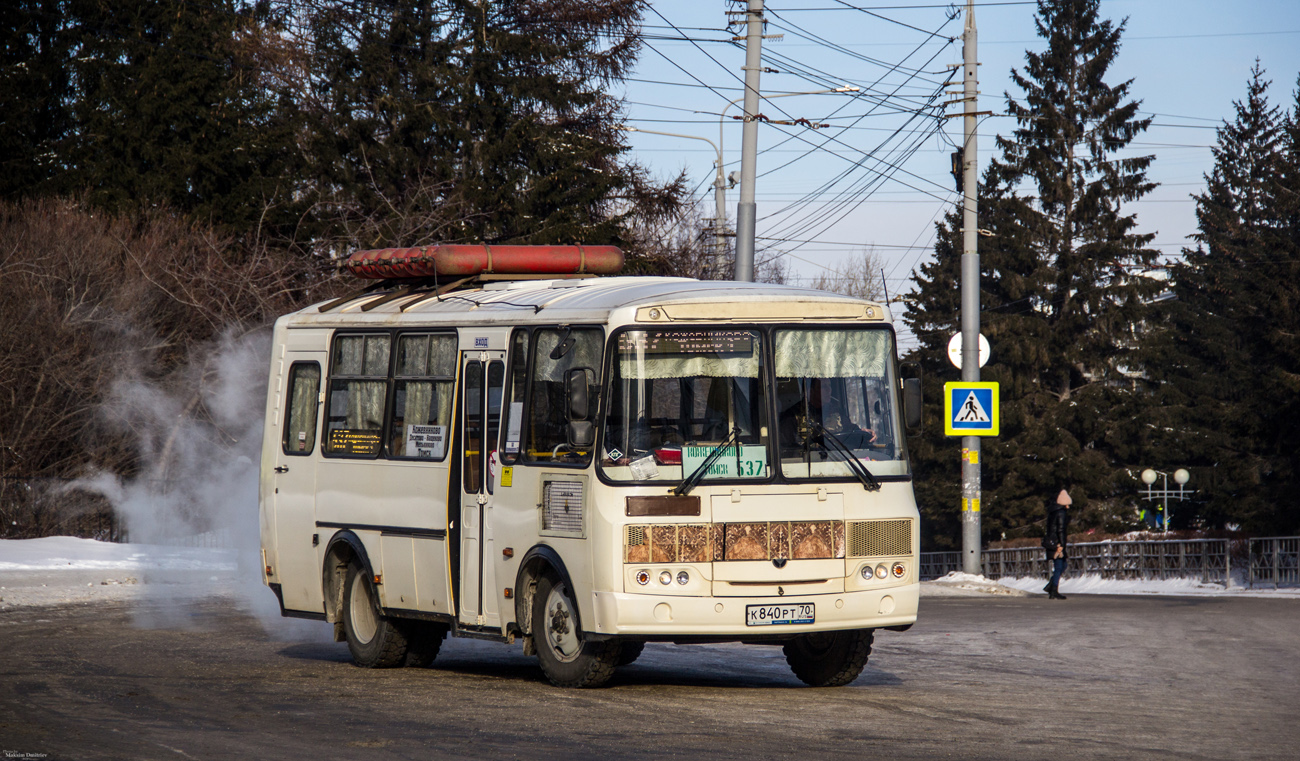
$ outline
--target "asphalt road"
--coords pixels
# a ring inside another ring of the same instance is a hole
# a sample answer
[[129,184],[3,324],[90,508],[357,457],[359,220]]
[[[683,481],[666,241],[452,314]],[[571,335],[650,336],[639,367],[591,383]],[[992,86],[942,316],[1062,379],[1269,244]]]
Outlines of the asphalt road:
[[[229,601],[111,603],[0,611],[0,757],[66,759],[580,759],[655,758],[1270,759],[1300,758],[1300,600],[1074,596],[1063,603],[1043,599],[924,599],[920,623],[907,633],[879,632],[870,666],[848,688],[806,689],[791,675],[778,648],[733,645],[693,646],[653,645],[605,689],[580,691],[553,689],[519,647],[464,640],[448,640],[433,669],[372,671],[353,667],[341,643],[278,641]],[[140,626],[139,621],[168,621],[167,627]]]

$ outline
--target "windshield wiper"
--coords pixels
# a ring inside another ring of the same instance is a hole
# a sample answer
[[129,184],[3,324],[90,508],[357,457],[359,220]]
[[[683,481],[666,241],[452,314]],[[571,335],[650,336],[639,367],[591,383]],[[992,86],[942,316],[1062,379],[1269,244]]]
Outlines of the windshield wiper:
[[739,445],[740,428],[736,427],[732,429],[731,433],[712,449],[703,462],[686,478],[676,487],[671,491],[677,495],[684,495],[689,493],[702,479],[709,469],[720,457],[727,446],[733,444]]
[[867,491],[876,491],[881,488],[881,484],[861,462],[838,436],[828,430],[818,422],[812,420],[812,425],[816,431],[823,435],[823,441],[828,441],[833,445],[827,448],[836,452],[859,480]]

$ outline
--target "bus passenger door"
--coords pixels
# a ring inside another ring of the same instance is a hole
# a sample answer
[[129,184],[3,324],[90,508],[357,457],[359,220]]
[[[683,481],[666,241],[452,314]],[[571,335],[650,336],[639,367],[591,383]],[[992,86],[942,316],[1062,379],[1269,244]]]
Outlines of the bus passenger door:
[[504,352],[463,352],[461,412],[462,422],[461,481],[462,485],[459,620],[464,625],[500,627],[500,619],[493,591],[497,585],[493,569],[492,504],[493,480],[498,469],[496,448],[499,437],[502,399],[505,375]]
[[274,455],[274,468],[270,476],[274,508],[273,525],[275,541],[274,581],[280,583],[285,609],[320,613],[324,611],[320,567],[312,537],[316,531],[315,520],[316,466],[322,368],[326,366],[326,352],[288,351],[280,362],[280,374],[276,381],[278,440]]

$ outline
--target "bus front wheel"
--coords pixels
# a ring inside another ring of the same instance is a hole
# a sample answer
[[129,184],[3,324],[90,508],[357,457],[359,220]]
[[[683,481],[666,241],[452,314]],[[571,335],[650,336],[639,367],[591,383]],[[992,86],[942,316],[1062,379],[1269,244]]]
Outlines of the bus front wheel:
[[784,652],[788,664],[797,678],[810,686],[819,687],[843,686],[852,682],[861,674],[869,658],[873,641],[873,631],[868,629],[830,632],[819,632],[802,635],[784,645]]
[[557,686],[579,688],[602,686],[611,678],[618,663],[621,648],[616,640],[588,641],[583,637],[578,621],[576,604],[566,584],[556,576],[547,573],[538,583],[533,603],[532,636],[541,668],[547,679]]
[[344,591],[342,616],[347,644],[355,663],[359,666],[367,668],[390,668],[404,665],[408,651],[408,640],[398,622],[391,620],[380,613],[375,590],[362,565],[355,560],[349,565]]

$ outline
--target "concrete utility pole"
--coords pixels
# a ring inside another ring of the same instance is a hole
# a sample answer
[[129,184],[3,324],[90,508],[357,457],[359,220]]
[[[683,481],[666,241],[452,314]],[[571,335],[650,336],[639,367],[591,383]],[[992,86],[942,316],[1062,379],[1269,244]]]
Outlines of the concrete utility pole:
[[752,282],[754,278],[756,211],[755,196],[757,141],[757,123],[755,118],[759,113],[759,97],[764,0],[748,0],[747,19],[744,107],[744,121],[742,138],[741,191],[736,220],[737,243],[734,280]]
[[[979,340],[980,330],[980,269],[978,249],[977,185],[978,181],[977,142],[977,33],[972,0],[967,1],[963,38],[964,74],[964,92],[963,195],[963,253],[961,259],[962,382],[980,382]],[[980,514],[981,472],[979,459],[981,444],[979,436],[963,436],[962,441],[962,526],[963,572],[976,575],[981,574],[981,519]]]
[[[843,86],[821,90],[779,93],[767,96],[763,100],[771,100],[776,98],[839,93],[856,93],[862,89],[857,86]],[[747,97],[747,95],[731,100],[723,109],[719,117],[719,140],[717,146],[720,158],[723,154],[727,110]],[[715,188],[715,198],[716,208],[721,209],[725,204],[725,190],[722,165],[719,163]],[[717,249],[718,260],[715,268],[716,272],[722,272],[725,267],[725,241],[721,241]],[[751,224],[750,249],[751,276],[747,280],[752,281],[752,271],[754,244],[754,228]],[[725,215],[719,227],[720,235],[725,235]],[[776,124],[790,124],[791,122],[775,121]],[[736,275],[734,279],[739,280],[743,279]],[[751,203],[754,196],[751,192]]]

